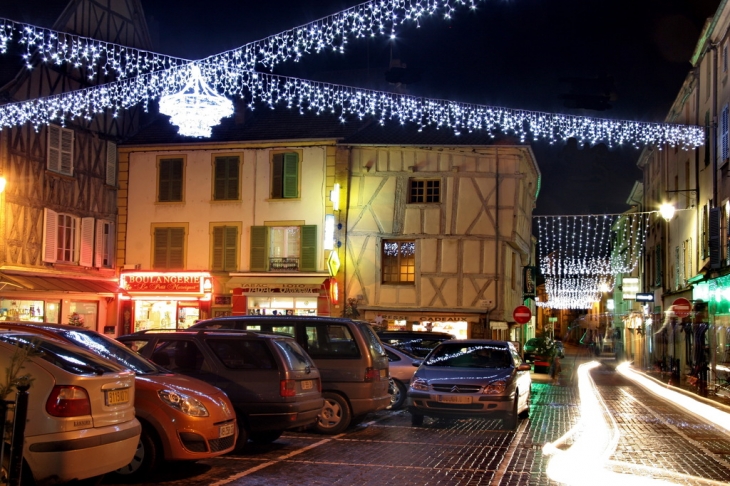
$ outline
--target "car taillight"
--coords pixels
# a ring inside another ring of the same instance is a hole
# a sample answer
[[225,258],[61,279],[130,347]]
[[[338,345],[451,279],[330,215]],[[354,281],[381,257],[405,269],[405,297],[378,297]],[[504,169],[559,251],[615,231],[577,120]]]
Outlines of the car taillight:
[[56,385],[53,389],[46,403],[46,410],[50,415],[58,417],[71,417],[89,415],[91,414],[91,404],[86,390],[80,387],[74,386],[64,386]]
[[371,368],[367,368],[366,370],[365,377],[365,381],[379,381],[380,379],[380,370]]
[[292,397],[296,396],[296,380],[280,380],[280,395],[283,397]]

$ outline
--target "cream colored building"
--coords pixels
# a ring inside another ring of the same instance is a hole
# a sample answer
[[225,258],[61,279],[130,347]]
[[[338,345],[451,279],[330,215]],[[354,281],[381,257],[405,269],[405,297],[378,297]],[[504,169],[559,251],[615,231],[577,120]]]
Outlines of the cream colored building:
[[350,151],[349,203],[347,209],[347,232],[346,295],[365,319],[393,329],[412,329],[444,331],[463,337],[521,338],[508,333],[514,309],[523,303],[523,267],[530,265],[532,213],[540,185],[540,172],[530,147],[524,145],[460,146],[408,146],[351,144]]

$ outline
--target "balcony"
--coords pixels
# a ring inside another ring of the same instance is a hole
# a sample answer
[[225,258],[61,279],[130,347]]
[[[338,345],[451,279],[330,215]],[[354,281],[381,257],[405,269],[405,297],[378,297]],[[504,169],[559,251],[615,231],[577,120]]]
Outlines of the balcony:
[[299,258],[286,257],[282,258],[269,258],[269,271],[276,272],[284,272],[299,271]]

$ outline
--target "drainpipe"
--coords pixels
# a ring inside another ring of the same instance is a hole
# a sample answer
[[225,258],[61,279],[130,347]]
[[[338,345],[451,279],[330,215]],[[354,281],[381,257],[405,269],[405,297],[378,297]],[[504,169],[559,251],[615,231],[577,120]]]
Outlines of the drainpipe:
[[714,43],[710,43],[709,48],[712,52],[711,98],[711,111],[712,109],[711,117],[710,138],[711,144],[710,148],[711,152],[712,174],[712,208],[717,207],[717,194],[718,190],[717,183],[717,104],[717,58],[718,60],[717,45]]
[[[495,194],[495,248],[495,270],[497,274],[496,281],[496,287],[494,307],[496,310],[499,306],[499,296],[500,292],[499,279],[500,274],[499,267],[500,258],[499,257],[501,249],[500,246],[499,211],[499,188],[500,184],[499,177],[499,148],[496,151],[496,172],[495,179],[496,183]],[[491,331],[489,323],[488,324],[489,336],[486,337],[491,340]]]

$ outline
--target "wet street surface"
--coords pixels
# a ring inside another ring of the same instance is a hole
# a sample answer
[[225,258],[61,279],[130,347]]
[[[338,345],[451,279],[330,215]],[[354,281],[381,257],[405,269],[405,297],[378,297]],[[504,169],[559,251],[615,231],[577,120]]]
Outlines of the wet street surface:
[[[689,413],[665,402],[619,375],[609,363],[589,371],[599,395],[595,400],[600,410],[592,412],[587,408],[595,394],[585,395],[584,383],[576,377],[577,360],[570,358],[563,361],[563,372],[557,385],[549,384],[546,375],[534,374],[530,418],[522,420],[516,431],[503,430],[501,420],[439,420],[426,418],[423,427],[412,427],[408,411],[385,411],[369,416],[365,422],[335,437],[303,432],[288,432],[268,447],[249,444],[249,450],[191,464],[168,464],[157,469],[142,485],[425,485],[537,485],[562,484],[550,477],[565,478],[557,461],[549,465],[556,455],[564,458],[578,478],[567,482],[574,484],[673,484],[727,484],[730,480],[730,436]],[[558,440],[576,426],[576,433],[564,439],[553,456],[543,452],[543,446]],[[601,453],[595,453],[581,444],[601,444]],[[112,475],[103,484],[122,484]]]

